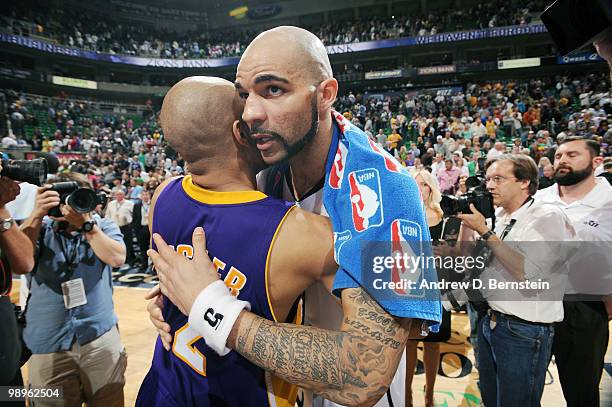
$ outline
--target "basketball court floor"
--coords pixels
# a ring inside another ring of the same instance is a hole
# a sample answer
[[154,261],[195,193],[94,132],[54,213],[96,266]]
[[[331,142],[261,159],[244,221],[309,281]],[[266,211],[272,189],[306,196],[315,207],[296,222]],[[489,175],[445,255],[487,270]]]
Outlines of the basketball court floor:
[[[119,317],[120,333],[128,354],[128,365],[126,375],[125,406],[133,406],[141,383],[149,368],[157,334],[149,320],[146,310],[146,302],[143,297],[148,288],[140,287],[115,286],[114,295],[115,310]],[[448,342],[441,345],[441,368],[436,383],[435,400],[436,406],[452,407],[456,406],[467,407],[477,406],[481,403],[477,384],[478,374],[474,366],[474,355],[468,340],[469,332],[469,324],[466,314],[459,313],[452,316],[452,336]],[[545,407],[557,407],[565,405],[554,362],[549,367],[542,404]],[[606,365],[601,384],[602,406],[612,406],[612,351],[608,350],[606,357]],[[425,379],[420,362],[413,382],[413,398],[415,407],[424,405],[423,390]],[[16,282],[12,295],[17,296],[19,291],[19,282]],[[24,378],[27,378],[27,364],[24,368]],[[419,359],[422,360],[422,347],[419,351]],[[153,279],[150,280],[146,286],[152,286]]]

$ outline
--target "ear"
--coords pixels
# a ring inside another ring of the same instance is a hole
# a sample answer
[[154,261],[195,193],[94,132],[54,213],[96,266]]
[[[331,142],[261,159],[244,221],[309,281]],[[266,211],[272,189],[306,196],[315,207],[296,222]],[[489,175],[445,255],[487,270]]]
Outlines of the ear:
[[232,131],[234,139],[238,146],[247,147],[249,144],[249,137],[248,139],[249,130],[248,125],[244,121],[240,120],[234,120],[232,127]]
[[594,170],[595,169],[600,166],[603,162],[604,158],[600,156],[596,156],[598,157],[594,157],[592,161],[593,165]]
[[332,106],[336,99],[338,91],[338,81],[334,78],[330,78],[325,80],[318,85],[321,90],[320,99],[320,110],[329,110]]
[[521,180],[521,189],[523,189],[528,190],[531,183],[531,181],[527,180]]

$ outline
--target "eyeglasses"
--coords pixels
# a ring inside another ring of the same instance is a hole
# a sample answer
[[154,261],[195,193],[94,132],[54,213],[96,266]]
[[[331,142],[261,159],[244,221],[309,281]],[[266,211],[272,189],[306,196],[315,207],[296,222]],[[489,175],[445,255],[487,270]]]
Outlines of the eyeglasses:
[[485,183],[487,184],[491,181],[493,181],[494,184],[498,185],[503,183],[511,179],[516,179],[515,177],[505,178],[507,177],[499,176],[495,176],[491,177],[486,177],[485,179]]

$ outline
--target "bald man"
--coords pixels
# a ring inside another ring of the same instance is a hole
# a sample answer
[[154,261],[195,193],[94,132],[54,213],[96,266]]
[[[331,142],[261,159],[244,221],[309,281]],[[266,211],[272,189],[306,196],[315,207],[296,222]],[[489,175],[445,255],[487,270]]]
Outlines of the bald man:
[[[278,323],[295,319],[297,299],[308,286],[321,281],[330,291],[337,267],[333,257],[332,229],[328,218],[312,214],[284,201],[271,198],[256,190],[255,174],[264,166],[261,157],[238,120],[242,105],[231,83],[218,78],[193,77],[182,80],[169,91],[162,106],[161,121],[167,142],[186,160],[191,175],[170,180],[160,186],[153,197],[150,223],[156,248],[161,253],[178,252],[182,270],[192,266],[193,274],[180,272],[181,296],[170,294],[163,307],[163,319],[169,323],[169,332],[161,333],[172,337],[172,348],[164,349],[161,338],[157,341],[152,366],[139,391],[137,405],[226,405],[233,406],[294,406],[297,389],[267,373],[256,364],[289,381],[348,404],[372,404],[384,393],[398,364],[408,335],[410,320],[399,321],[383,316],[384,311],[362,290],[344,290],[342,296],[345,324],[341,332]],[[247,355],[250,363],[235,352],[226,353],[214,347],[215,341],[203,341],[197,328],[199,322],[185,316],[192,305],[185,302],[192,286],[200,287],[202,281],[211,288],[219,284],[224,306],[202,313],[202,319],[222,332],[233,310],[241,313],[228,344],[233,347],[256,341],[262,352]],[[154,251],[153,256],[162,289],[169,283],[165,268]],[[200,226],[206,230],[209,243],[205,248],[203,235],[191,231]],[[263,349],[269,342],[278,345],[276,354],[270,355]],[[266,364],[269,358],[277,360],[274,369]],[[199,263],[208,260],[208,269]],[[248,336],[257,331],[256,339]]]
[[[368,141],[367,136],[332,110],[338,89],[325,48],[319,39],[308,31],[295,27],[279,27],[260,34],[249,46],[243,55],[238,67],[235,84],[238,94],[246,101],[242,118],[249,125],[250,135],[266,164],[274,166],[259,177],[258,186],[269,195],[298,202],[300,207],[313,212],[331,216],[335,239],[334,255],[341,266],[334,281],[335,294],[344,298],[344,291],[352,289],[360,293],[369,293],[385,310],[378,315],[382,318],[421,318],[429,321],[435,331],[441,318],[441,308],[436,291],[419,292],[400,290],[375,290],[372,284],[372,273],[361,269],[361,245],[376,241],[392,241],[395,249],[402,242],[410,242],[415,254],[431,255],[430,238],[416,183],[395,159]],[[340,308],[323,288],[319,286],[306,291],[306,322],[327,328],[337,329],[346,325]],[[432,281],[436,279],[434,268],[421,268],[412,278],[405,269],[394,268],[385,272],[384,279],[395,282],[411,278]],[[389,406],[387,399],[393,397],[395,406],[404,403],[403,377],[399,374],[395,381],[398,389],[379,402],[377,406]],[[238,342],[234,348],[248,359],[257,361],[256,346],[246,346],[257,342]],[[274,357],[255,362],[271,370],[285,369]],[[276,354],[279,344],[270,336],[265,348],[268,354]],[[177,267],[169,274],[169,280],[178,279],[182,270]],[[334,399],[343,404],[352,404],[348,394]],[[259,328],[251,330],[250,338],[259,336]],[[175,256],[162,256],[169,265]],[[292,368],[300,372],[298,365]],[[246,329],[238,325],[237,330]]]

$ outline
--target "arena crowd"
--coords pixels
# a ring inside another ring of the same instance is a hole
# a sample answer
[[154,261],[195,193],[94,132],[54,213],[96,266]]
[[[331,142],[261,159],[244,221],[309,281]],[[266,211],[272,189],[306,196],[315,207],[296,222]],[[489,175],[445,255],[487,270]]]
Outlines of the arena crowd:
[[[26,1],[2,12],[3,27],[12,34],[28,36],[32,35],[48,38],[62,45],[104,53],[163,58],[214,58],[239,56],[258,32],[249,29],[239,30],[221,30],[207,31],[200,29],[179,33],[127,20],[117,23],[116,19],[79,10],[48,8],[35,2]],[[455,8],[433,9],[423,13],[385,17],[364,16],[357,20],[343,20],[339,22],[330,22],[317,26],[304,27],[317,34],[326,45],[371,41],[403,37],[433,35],[437,33],[515,25],[524,25],[532,23],[537,13],[544,8],[544,0],[522,0],[511,3],[496,0],[480,4],[470,8]]]

